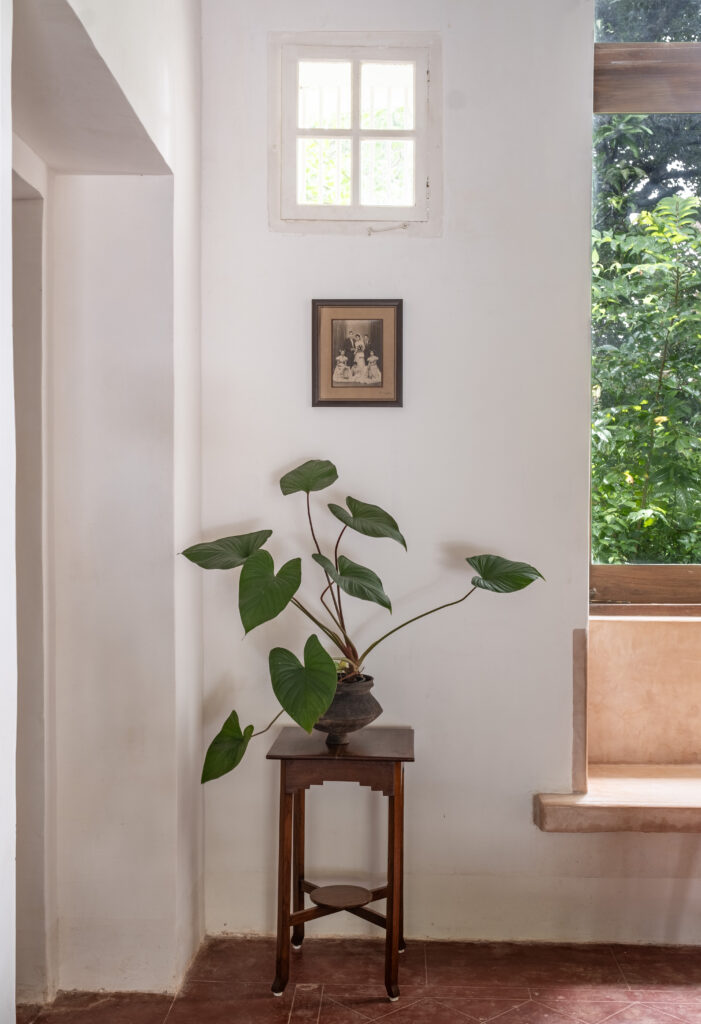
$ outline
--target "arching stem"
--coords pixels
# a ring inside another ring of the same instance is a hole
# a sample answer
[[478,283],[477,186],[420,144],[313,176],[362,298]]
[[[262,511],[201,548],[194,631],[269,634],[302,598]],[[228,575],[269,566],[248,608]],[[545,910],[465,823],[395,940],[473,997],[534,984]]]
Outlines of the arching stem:
[[364,662],[366,657],[373,649],[390,636],[406,626],[418,620],[441,610],[458,604],[464,601],[475,591],[476,587],[474,585],[467,593],[458,599],[441,605],[427,611],[411,618],[389,631],[374,642],[360,655],[358,662],[361,667]]

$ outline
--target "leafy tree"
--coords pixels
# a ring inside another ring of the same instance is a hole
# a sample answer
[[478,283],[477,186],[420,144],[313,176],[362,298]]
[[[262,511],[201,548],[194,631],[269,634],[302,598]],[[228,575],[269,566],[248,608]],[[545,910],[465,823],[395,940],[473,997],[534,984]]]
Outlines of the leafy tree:
[[600,230],[626,230],[632,215],[653,208],[663,198],[683,193],[701,195],[701,116],[694,114],[613,114],[596,116],[594,124],[594,226]]
[[639,42],[698,41],[701,37],[701,2],[697,0],[596,0],[596,39],[602,42]]
[[701,229],[698,197],[666,197],[628,222],[626,230],[593,230],[593,375],[594,417],[592,441],[592,546],[595,560],[605,562],[701,562],[701,288]]

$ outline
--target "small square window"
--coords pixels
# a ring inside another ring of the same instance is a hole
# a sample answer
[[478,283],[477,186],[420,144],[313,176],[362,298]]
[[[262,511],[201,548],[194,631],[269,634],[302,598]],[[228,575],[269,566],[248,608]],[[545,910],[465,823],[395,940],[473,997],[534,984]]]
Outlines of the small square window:
[[[354,37],[346,42],[324,36],[282,37],[278,48],[280,104],[279,137],[272,147],[277,181],[271,180],[271,220],[275,225],[274,208],[278,206],[280,222],[397,222],[403,227],[437,218],[440,190],[431,178],[438,178],[440,117],[431,109],[433,68],[437,50],[435,37],[425,38],[425,45],[417,45],[416,33],[389,39],[382,33],[374,46],[364,33],[362,45]],[[395,45],[411,35],[411,45]]]

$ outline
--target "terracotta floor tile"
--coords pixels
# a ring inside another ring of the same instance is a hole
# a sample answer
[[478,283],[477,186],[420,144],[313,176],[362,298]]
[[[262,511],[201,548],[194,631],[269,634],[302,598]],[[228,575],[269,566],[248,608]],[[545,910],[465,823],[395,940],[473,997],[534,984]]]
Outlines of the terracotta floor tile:
[[324,994],[320,1013],[318,1021],[318,1024],[365,1024],[370,1018],[331,999]]
[[16,1009],[16,1024],[32,1024],[43,1008],[39,1005],[29,1004],[19,1004]]
[[528,997],[521,999],[482,998],[464,995],[458,998],[454,997],[450,998],[436,997],[437,1001],[455,1011],[456,1015],[460,1014],[465,1015],[471,1021],[483,1022],[490,1021],[528,1001]]
[[608,1018],[605,1024],[679,1024],[679,1018],[666,1013],[656,1004],[643,1004],[637,1003]]
[[403,1008],[423,997],[423,987],[411,986],[404,986],[400,984],[400,999],[396,1002],[390,1002],[383,984],[365,988],[330,986],[324,986],[324,999],[350,1010],[362,1016],[366,1020],[377,1020],[394,1012],[399,1008]]
[[[321,983],[334,986],[373,987],[381,985],[384,979],[384,942],[380,940],[318,939],[306,939],[301,949],[291,954],[290,979],[296,982]],[[399,985],[423,985],[425,981],[425,960],[423,943],[411,944],[399,959]],[[274,976],[274,957],[272,963]]]
[[528,1000],[531,996],[531,989],[526,985],[517,986],[511,985],[497,985],[493,984],[483,985],[426,985],[423,995],[443,1001],[450,999],[469,998],[476,1000],[488,1000],[492,999],[509,1000],[515,1005]]
[[36,1024],[109,1024],[163,1024],[173,1002],[173,996],[142,993],[122,993],[114,994],[92,993],[62,993],[51,1006],[44,1009],[36,1019]]
[[442,1005],[434,999],[421,998],[407,1006],[401,1007],[392,1011],[382,1018],[383,1024],[468,1024],[469,1018],[449,1007]]
[[[187,978],[178,994],[178,999],[185,999],[191,1002],[198,1000],[205,1002],[221,1001],[232,1002],[238,999],[257,998],[272,996],[271,988],[273,979],[271,975],[264,980],[249,983],[223,977],[218,980],[193,980]],[[289,982],[285,994],[291,998],[295,987],[294,982]]]
[[411,943],[400,961],[400,1001],[389,1002],[384,987],[384,944],[382,940],[308,938],[299,952],[292,951],[290,981],[283,996],[275,999],[270,990],[275,970],[275,951],[272,939],[209,938],[196,958],[178,997],[138,993],[63,993],[47,1008],[18,1006],[17,1024],[350,1024],[485,1024],[701,1024],[701,947],[574,946],[518,943]]
[[560,946],[545,944],[490,943],[426,943],[427,982],[431,986],[442,984],[522,984],[529,985],[586,983],[595,984],[621,982],[621,974],[608,946]]
[[649,1003],[681,1002],[701,1005],[701,985],[667,985],[652,987],[635,986],[629,989],[630,1000]]
[[289,1024],[317,1024],[322,1000],[323,986],[318,984],[306,984],[302,983],[295,986],[289,1020]]
[[701,1024],[701,1004],[688,1002],[666,1003],[660,1003],[645,1004],[652,1008],[658,1008],[664,1012],[684,1022],[684,1024]]
[[581,983],[583,984],[565,985],[549,984],[533,986],[530,991],[533,999],[551,1005],[555,1008],[570,1002],[587,1001],[604,1002],[608,1001],[629,1003],[638,999],[625,984],[613,984]]
[[[287,995],[276,999],[270,992],[264,997],[256,997],[229,1002],[221,1000],[206,1002],[202,1000],[177,999],[174,1004],[167,1019],[167,1024],[288,1024],[292,997]],[[57,1020],[56,1024],[63,1024]]]
[[533,1001],[529,1001],[497,1018],[497,1024],[573,1024],[573,1018],[544,1005]]
[[269,980],[271,985],[275,972],[275,943],[273,939],[263,938],[248,938],[219,937],[206,939],[188,972],[188,980],[199,980],[215,981],[219,980],[248,982]]
[[621,946],[614,949],[615,956],[626,980],[631,986],[644,986],[701,984],[701,948],[693,947],[669,947],[665,948],[645,946]]
[[578,999],[562,1003],[551,1002],[546,999],[537,999],[536,1002],[570,1016],[580,1024],[601,1024],[606,1021],[616,1013],[630,1006],[630,1000],[615,1000],[602,1001]]

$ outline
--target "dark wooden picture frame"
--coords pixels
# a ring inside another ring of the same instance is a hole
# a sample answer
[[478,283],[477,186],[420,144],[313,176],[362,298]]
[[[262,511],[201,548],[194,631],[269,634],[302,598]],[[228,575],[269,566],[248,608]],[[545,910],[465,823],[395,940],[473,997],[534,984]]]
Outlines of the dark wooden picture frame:
[[402,324],[403,304],[401,299],[383,300],[372,299],[324,300],[314,299],[312,303],[312,406],[402,406]]

